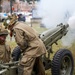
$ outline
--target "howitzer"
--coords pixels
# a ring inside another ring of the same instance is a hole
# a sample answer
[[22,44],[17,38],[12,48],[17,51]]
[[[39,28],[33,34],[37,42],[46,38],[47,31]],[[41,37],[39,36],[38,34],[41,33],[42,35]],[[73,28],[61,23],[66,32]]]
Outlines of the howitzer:
[[56,25],[58,26],[52,29],[50,29],[44,32],[40,35],[40,37],[43,42],[44,43],[49,55],[48,54],[48,58],[50,58],[50,55],[49,57],[50,53],[53,53],[52,48],[52,46],[54,43],[57,44],[57,41],[61,39],[61,38],[67,34],[69,25],[68,24],[64,25],[62,23],[58,25]]
[[69,25],[67,24],[68,25],[63,25],[62,23],[58,25],[56,26],[58,27],[51,29],[50,29],[44,32],[40,35],[40,37],[44,43],[47,49],[48,51],[49,49],[49,47],[53,44],[55,43],[64,36],[65,36],[68,31],[68,29]]
[[[46,54],[42,56],[43,62],[45,69],[46,70],[50,69],[51,67],[52,75],[73,75],[74,63],[74,62],[71,51],[67,49],[59,49],[54,55],[53,59],[51,60],[50,56],[52,52],[53,54],[52,46],[55,42],[57,45],[57,41],[61,39],[61,38],[67,34],[69,25],[68,24],[64,25],[62,23],[58,25],[56,25],[58,26],[52,29],[49,29],[41,34],[40,33],[40,38],[43,42],[44,43],[47,50],[47,53]],[[17,67],[15,63],[16,62],[12,62],[14,63],[12,65],[8,65],[11,63],[9,63],[6,65],[5,64],[3,67],[3,64],[2,63],[3,68],[0,70],[0,75],[15,75],[19,73],[16,73],[16,69],[18,68],[18,64],[17,62]],[[21,53],[18,51],[20,51],[20,47],[16,47],[13,51],[14,51],[12,55],[13,55],[14,59],[14,61],[15,61],[17,61],[19,56]],[[6,67],[4,68],[4,66]]]
[[62,23],[58,25],[56,26],[58,27],[51,29],[50,29],[44,32],[40,35],[40,37],[43,42],[44,43],[47,50],[47,55],[44,55],[43,60],[44,65],[46,70],[49,70],[47,69],[51,68],[52,74],[53,75],[72,75],[73,73],[73,61],[74,63],[73,58],[71,52],[67,49],[61,49],[56,52],[53,58],[53,60],[50,59],[50,53],[53,53],[52,46],[55,42],[56,45],[58,45],[57,42],[59,40],[64,36],[67,34],[69,25],[68,24],[64,25]]

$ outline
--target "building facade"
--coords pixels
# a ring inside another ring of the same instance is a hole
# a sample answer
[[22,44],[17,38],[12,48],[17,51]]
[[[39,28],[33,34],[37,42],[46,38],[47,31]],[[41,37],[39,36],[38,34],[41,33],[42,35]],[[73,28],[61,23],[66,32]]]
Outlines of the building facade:
[[[12,12],[27,11],[31,11],[34,5],[35,4],[30,4],[25,1],[27,0],[12,0]],[[0,11],[3,12],[7,12],[7,13],[11,11],[11,0],[0,0]]]

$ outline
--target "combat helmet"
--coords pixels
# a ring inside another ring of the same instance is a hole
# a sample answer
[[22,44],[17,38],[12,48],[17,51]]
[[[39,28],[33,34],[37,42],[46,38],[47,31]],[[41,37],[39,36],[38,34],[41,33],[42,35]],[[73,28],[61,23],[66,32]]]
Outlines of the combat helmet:
[[10,15],[12,16],[8,16],[8,18],[4,20],[3,24],[5,27],[6,29],[9,25],[10,26],[16,23],[17,21],[17,16],[14,14]]
[[4,35],[7,36],[9,32],[7,31],[9,30],[5,29],[1,24],[0,27],[0,36]]

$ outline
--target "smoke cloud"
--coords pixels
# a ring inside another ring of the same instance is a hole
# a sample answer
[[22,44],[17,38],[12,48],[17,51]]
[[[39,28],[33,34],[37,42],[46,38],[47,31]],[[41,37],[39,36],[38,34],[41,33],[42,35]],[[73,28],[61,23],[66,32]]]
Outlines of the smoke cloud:
[[51,28],[56,26],[62,22],[63,23],[68,23],[70,27],[69,30],[68,34],[65,36],[66,37],[62,39],[63,43],[63,45],[64,45],[68,46],[72,44],[75,39],[75,25],[74,27],[75,23],[75,0],[40,0],[40,1],[37,6],[38,10],[38,14],[41,18],[42,16],[42,22],[47,28]]
[[70,27],[69,26],[69,30],[67,34],[62,40],[62,44],[65,46],[67,46],[71,47],[71,46],[75,41],[75,14],[74,14],[68,19],[67,23],[68,23]]

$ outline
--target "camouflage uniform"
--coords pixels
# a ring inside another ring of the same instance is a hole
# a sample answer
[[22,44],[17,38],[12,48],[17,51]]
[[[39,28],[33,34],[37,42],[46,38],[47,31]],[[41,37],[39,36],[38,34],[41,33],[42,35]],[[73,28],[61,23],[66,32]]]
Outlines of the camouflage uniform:
[[42,63],[41,60],[40,56],[44,54],[45,54],[46,50],[46,49],[42,41],[40,40],[42,39],[39,39],[38,35],[35,30],[31,28],[31,27],[27,25],[22,22],[17,22],[13,28],[13,30],[16,42],[20,47],[23,54],[22,58],[20,62],[20,68],[19,72],[21,72],[18,74],[23,75],[31,75],[33,68],[33,67],[36,61],[37,62],[38,60],[38,64],[40,65],[38,65],[40,69],[41,70],[43,71],[38,73],[40,74],[37,75],[45,75],[45,71]]
[[9,46],[5,44],[6,40],[6,36],[8,35],[8,31],[5,29],[1,27],[0,28],[0,62],[1,62],[5,63],[10,61],[10,52],[11,54],[10,47]]

